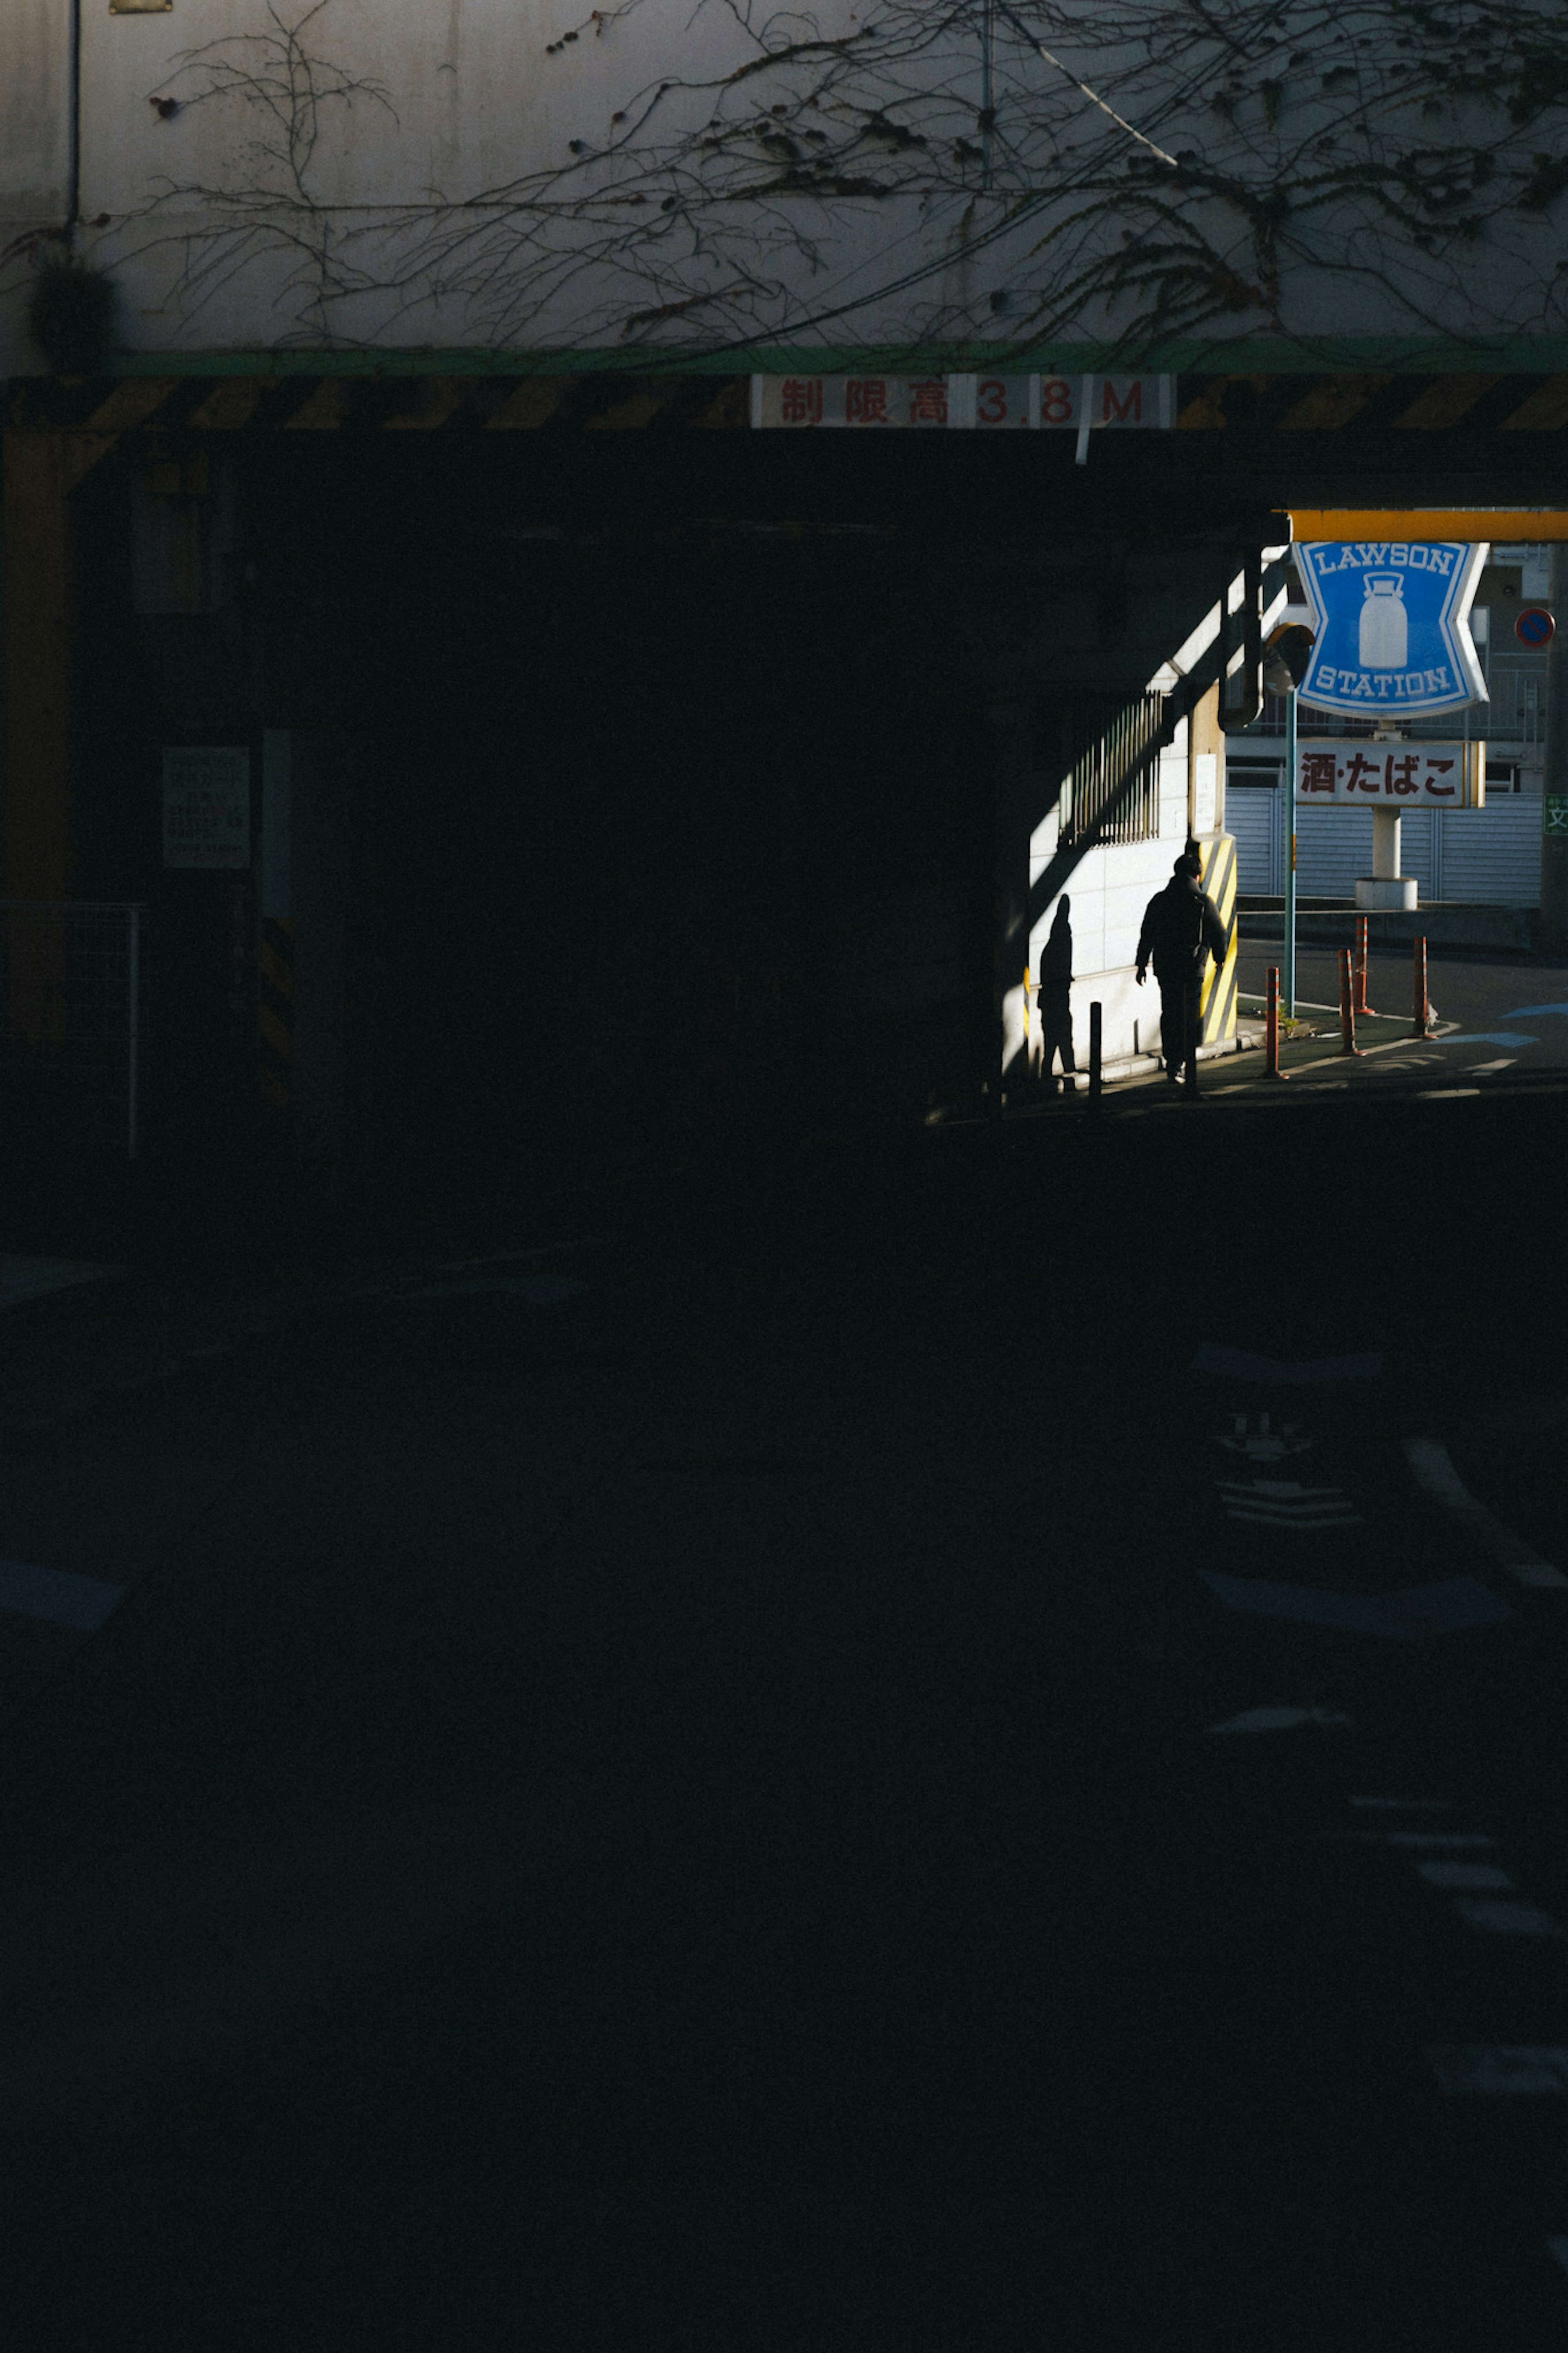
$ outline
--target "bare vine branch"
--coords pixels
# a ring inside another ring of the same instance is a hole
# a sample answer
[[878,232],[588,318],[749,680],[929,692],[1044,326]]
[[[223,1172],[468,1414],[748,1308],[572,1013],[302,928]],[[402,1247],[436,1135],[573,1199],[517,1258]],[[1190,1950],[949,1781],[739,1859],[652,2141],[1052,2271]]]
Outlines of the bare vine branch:
[[[1568,15],[1549,0],[1136,0],[1089,12],[1076,0],[1008,0],[994,35],[989,113],[981,106],[981,13],[973,0],[879,0],[843,29],[747,0],[699,0],[682,32],[663,36],[663,70],[625,91],[603,121],[563,140],[560,159],[451,200],[356,208],[323,200],[315,178],[324,115],[364,102],[399,119],[382,81],[318,52],[332,0],[289,17],[264,0],[262,26],[187,51],[154,101],[226,110],[255,125],[222,184],[168,183],[132,227],[134,250],[177,248],[174,292],[191,315],[238,273],[266,267],[294,322],[278,337],[374,343],[457,316],[455,341],[678,355],[849,341],[911,350],[976,340],[1033,352],[1063,338],[1109,341],[1133,359],[1169,334],[1301,333],[1299,313],[1331,285],[1346,320],[1448,335],[1562,332],[1568,313],[1548,222],[1568,186]],[[542,71],[586,38],[620,50],[656,0],[619,0],[543,46]]]

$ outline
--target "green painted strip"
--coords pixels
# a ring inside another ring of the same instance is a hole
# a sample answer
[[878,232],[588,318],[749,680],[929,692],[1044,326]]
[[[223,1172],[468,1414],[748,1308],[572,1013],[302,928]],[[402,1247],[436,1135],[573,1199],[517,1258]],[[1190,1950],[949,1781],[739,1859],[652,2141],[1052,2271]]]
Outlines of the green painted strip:
[[1524,375],[1568,372],[1568,336],[1493,337],[1464,343],[1447,337],[1372,336],[1244,337],[1230,341],[1170,337],[1142,348],[1065,341],[904,346],[693,348],[643,346],[634,350],[296,349],[126,353],[115,355],[116,376],[343,375],[394,379],[436,375],[478,377],[615,374],[648,377],[700,375],[952,372],[1041,370],[1288,375],[1367,370],[1419,375],[1485,370]]

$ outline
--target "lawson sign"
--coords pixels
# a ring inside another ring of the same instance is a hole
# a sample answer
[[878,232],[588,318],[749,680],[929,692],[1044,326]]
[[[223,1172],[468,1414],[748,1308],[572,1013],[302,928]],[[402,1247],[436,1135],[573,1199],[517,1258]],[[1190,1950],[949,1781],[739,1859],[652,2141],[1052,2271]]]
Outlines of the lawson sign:
[[1314,652],[1300,689],[1300,702],[1315,708],[1353,716],[1402,712],[1410,715],[1445,712],[1489,699],[1468,625],[1469,607],[1489,552],[1487,543],[1306,543],[1296,551],[1315,627]]

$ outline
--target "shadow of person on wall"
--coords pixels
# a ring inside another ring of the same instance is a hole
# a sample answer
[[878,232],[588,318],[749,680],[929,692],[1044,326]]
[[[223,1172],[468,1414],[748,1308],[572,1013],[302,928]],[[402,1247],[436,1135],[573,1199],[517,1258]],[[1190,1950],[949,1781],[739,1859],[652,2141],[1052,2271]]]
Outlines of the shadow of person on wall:
[[1045,1094],[1054,1097],[1062,1092],[1062,1082],[1056,1077],[1054,1064],[1059,1052],[1064,1073],[1070,1077],[1075,1071],[1070,991],[1072,977],[1072,936],[1069,919],[1070,901],[1065,892],[1060,898],[1049,935],[1041,951],[1037,999],[1041,1035],[1040,1084]]

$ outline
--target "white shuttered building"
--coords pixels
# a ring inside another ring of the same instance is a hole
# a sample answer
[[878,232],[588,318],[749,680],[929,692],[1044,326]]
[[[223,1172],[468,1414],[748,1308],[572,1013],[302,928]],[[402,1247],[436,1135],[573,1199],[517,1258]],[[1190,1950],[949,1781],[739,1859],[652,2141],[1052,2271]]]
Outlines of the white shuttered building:
[[[1534,907],[1540,904],[1542,807],[1539,793],[1489,793],[1486,807],[1470,811],[1413,811],[1404,816],[1401,827],[1401,871],[1417,881],[1420,901]],[[1237,840],[1238,890],[1242,894],[1283,897],[1289,857],[1286,804],[1280,770],[1230,765],[1226,784],[1226,827]],[[1352,899],[1356,879],[1372,874],[1372,820],[1371,812],[1307,807],[1298,812],[1297,888],[1300,896]]]

